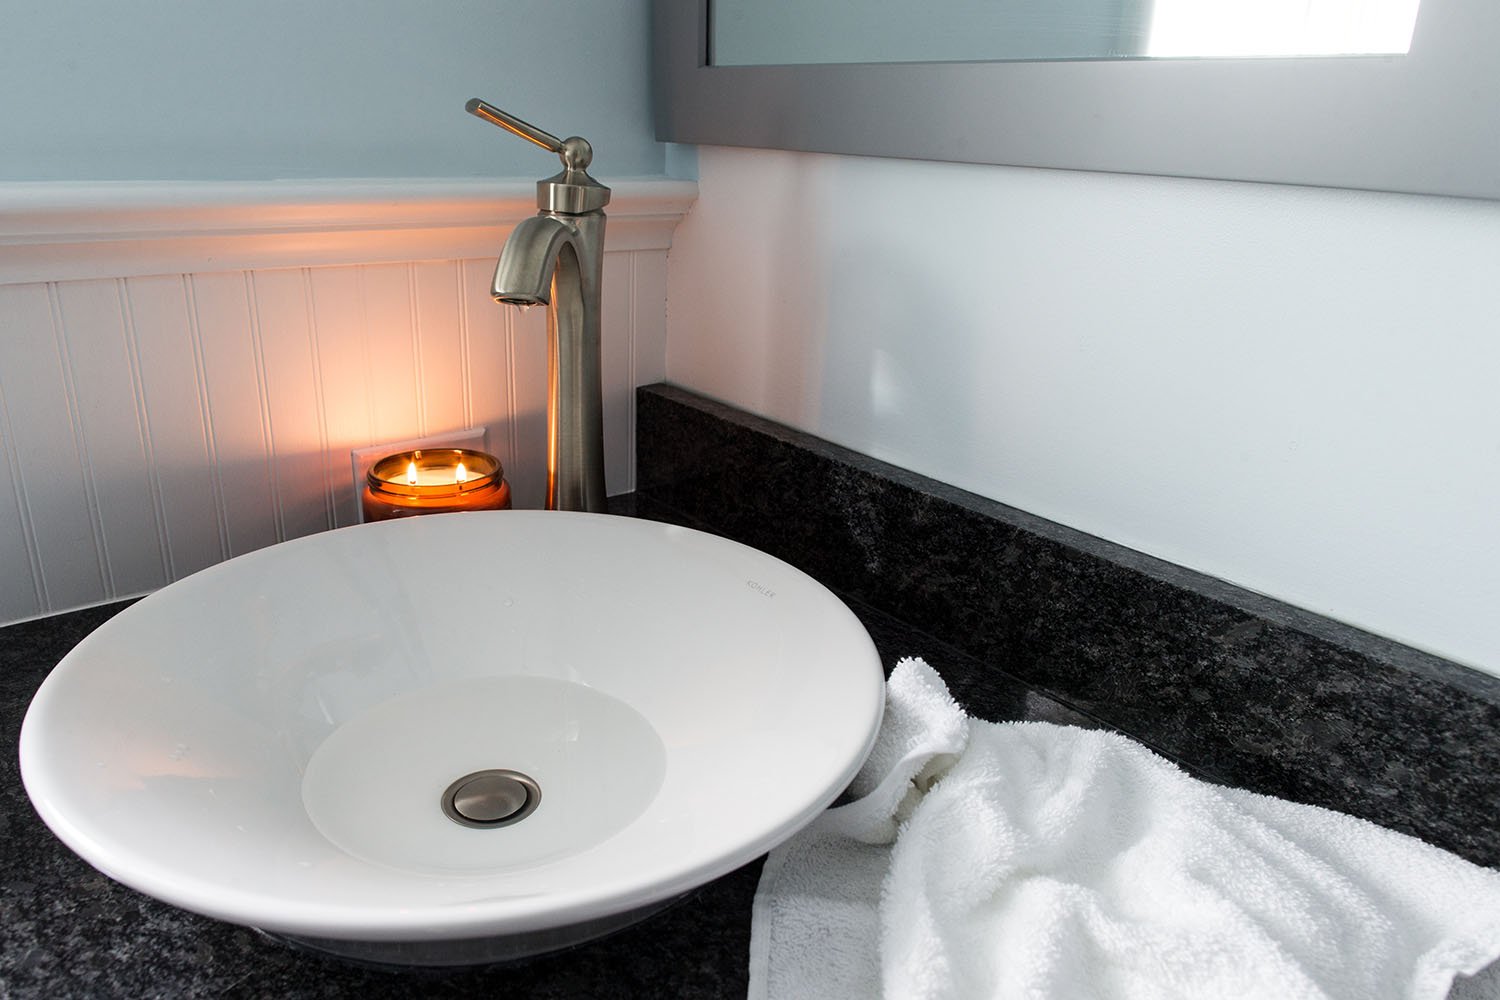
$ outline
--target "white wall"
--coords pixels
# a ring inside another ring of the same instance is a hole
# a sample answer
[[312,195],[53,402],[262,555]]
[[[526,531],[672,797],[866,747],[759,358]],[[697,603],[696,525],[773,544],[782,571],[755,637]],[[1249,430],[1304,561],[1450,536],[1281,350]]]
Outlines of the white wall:
[[[521,507],[541,507],[545,485],[546,313],[498,307],[488,295],[496,254],[510,225],[536,211],[528,184],[455,200],[448,184],[430,184],[449,197],[397,197],[380,185],[367,203],[225,205],[7,212],[0,184],[0,623],[143,593],[211,564],[271,543],[356,522],[357,500],[349,463],[352,448],[483,426]],[[620,191],[607,239],[602,322],[607,484],[611,494],[633,490],[634,387],[665,374],[665,250],[692,185],[664,182],[635,182]]]
[[720,149],[700,150],[700,201],[676,234],[669,261],[668,377],[673,381],[955,485],[1500,675],[1500,203],[1261,185]]
[[0,180],[245,179],[328,177],[539,177],[556,168],[555,158],[464,113],[464,101],[478,95],[558,135],[582,134],[593,143],[600,178],[661,174],[662,148],[651,135],[647,63],[648,0],[440,0],[256,0],[237,3],[214,0],[28,0],[4,4],[0,29]]

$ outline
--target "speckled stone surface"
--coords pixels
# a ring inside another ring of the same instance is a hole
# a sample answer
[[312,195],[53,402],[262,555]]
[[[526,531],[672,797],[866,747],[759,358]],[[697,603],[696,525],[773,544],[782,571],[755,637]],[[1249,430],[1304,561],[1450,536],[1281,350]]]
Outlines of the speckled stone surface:
[[[639,493],[612,501],[613,512],[686,524],[740,539],[797,564],[843,595],[871,632],[888,671],[901,656],[920,655],[938,669],[961,704],[978,718],[1035,720],[1115,729],[1142,741],[1202,777],[1350,812],[1417,835],[1485,864],[1500,864],[1500,684],[1491,679],[664,386],[641,390],[638,420]],[[88,867],[45,830],[20,786],[16,748],[21,720],[32,693],[63,653],[120,607],[113,606],[0,628],[0,998],[187,997],[370,998],[461,997],[724,998],[745,996],[751,908],[760,862],[721,878],[666,912],[602,941],[516,965],[450,972],[364,968],[293,949],[246,929],[187,913],[124,888]]]
[[[697,1000],[742,997],[746,994],[751,907],[760,869],[759,860],[710,884],[672,908],[611,937],[565,952],[511,965],[456,971],[368,969],[295,949],[247,929],[191,914],[137,893],[96,872],[53,837],[30,806],[18,777],[17,740],[26,705],[49,670],[73,645],[123,606],[117,604],[0,629],[0,999],[68,1000],[72,998],[352,998],[386,1000],[401,998],[523,997],[544,1000],[667,998]],[[977,716],[1099,725],[1010,678],[983,679],[970,657],[864,604],[850,602],[878,644],[888,672],[902,655],[921,655],[942,666],[956,696]],[[627,497],[611,505],[618,514],[635,512]],[[681,520],[655,508],[662,520]]]
[[638,391],[638,504],[658,504],[691,522],[761,548],[797,565],[840,593],[905,620],[972,657],[981,676],[1010,676],[1151,746],[1213,780],[1347,812],[1417,836],[1483,864],[1500,866],[1500,680],[1245,591],[665,385]]

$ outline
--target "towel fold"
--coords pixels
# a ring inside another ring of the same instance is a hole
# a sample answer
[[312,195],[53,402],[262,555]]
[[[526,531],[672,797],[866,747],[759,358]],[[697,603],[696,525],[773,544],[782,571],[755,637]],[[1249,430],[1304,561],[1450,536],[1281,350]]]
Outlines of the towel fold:
[[923,662],[909,659],[900,661],[888,681],[885,712],[876,743],[850,789],[857,800],[828,810],[768,856],[753,906],[749,996],[753,998],[872,998],[881,995],[877,905],[900,820],[908,817],[932,782],[959,758],[967,742],[970,722],[935,672]]
[[977,998],[1319,1000],[1443,1000],[1457,975],[1471,975],[1500,957],[1500,874],[1406,836],[1342,814],[1198,781],[1144,747],[1117,734],[1039,723],[986,723],[965,719],[930,666],[909,659],[899,664],[888,686],[886,723],[854,789],[862,798],[826,813],[769,857],[754,906],[751,967],[751,1000]]

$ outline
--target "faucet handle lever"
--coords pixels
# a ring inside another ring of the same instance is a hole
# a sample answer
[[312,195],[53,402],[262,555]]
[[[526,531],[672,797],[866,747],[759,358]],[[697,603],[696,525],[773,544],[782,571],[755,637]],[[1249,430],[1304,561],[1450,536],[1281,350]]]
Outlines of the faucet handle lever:
[[576,136],[560,139],[477,98],[472,98],[466,104],[466,111],[560,156],[564,169],[558,174],[537,183],[537,197],[539,210],[571,215],[599,212],[610,201],[610,190],[599,183],[586,172],[592,158],[592,149],[587,140]]
[[586,170],[592,160],[592,149],[588,142],[580,137],[561,139],[477,98],[471,98],[466,104],[466,111],[536,145],[559,155],[564,166],[569,169]]

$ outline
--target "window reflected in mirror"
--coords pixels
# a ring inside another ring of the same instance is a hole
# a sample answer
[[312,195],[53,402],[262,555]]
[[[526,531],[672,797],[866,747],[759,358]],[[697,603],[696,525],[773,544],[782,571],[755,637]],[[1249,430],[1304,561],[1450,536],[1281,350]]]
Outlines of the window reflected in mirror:
[[1419,0],[1188,0],[1144,0],[1152,8],[1145,55],[1149,57],[1176,58],[1403,54],[1409,52]]

